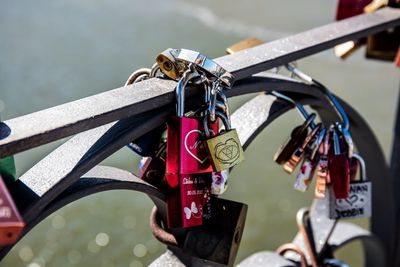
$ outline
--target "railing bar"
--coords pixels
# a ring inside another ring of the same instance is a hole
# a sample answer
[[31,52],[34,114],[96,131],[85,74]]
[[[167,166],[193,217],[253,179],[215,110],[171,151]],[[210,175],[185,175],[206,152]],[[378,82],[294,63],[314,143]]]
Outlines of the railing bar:
[[[41,145],[124,118],[135,116],[172,103],[174,99],[173,93],[175,82],[161,79],[150,79],[127,87],[123,87],[54,107],[12,119],[0,124],[0,158],[20,152]],[[384,8],[374,13],[361,15],[317,28],[253,48],[216,59],[217,62],[241,79],[251,75],[321,51],[342,42],[365,36],[400,24],[400,9]],[[9,127],[11,134],[2,139],[1,132]],[[231,91],[229,95],[235,95]]]

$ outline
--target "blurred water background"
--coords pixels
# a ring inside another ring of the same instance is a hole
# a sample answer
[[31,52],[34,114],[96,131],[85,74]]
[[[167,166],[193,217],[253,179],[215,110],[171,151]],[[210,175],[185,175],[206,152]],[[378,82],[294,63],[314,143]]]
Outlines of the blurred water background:
[[[225,48],[242,39],[253,36],[270,41],[334,21],[336,1],[316,0],[291,1],[285,0],[214,1],[208,0],[170,1],[85,0],[20,1],[0,0],[0,109],[4,120],[122,86],[129,74],[137,68],[152,66],[157,53],[169,47],[182,47],[200,51],[212,58],[223,55]],[[148,225],[148,217],[152,204],[146,196],[138,193],[122,191],[114,191],[91,196],[69,205],[46,219],[19,242],[2,262],[0,266],[27,266],[31,267],[60,266],[138,267],[146,266],[166,249],[152,237]],[[250,204],[238,261],[259,250],[274,250],[281,244],[291,241],[296,232],[295,215],[298,209],[311,203],[311,192],[302,194],[292,189],[294,177],[286,175],[272,160],[272,156],[292,128],[302,120],[293,110],[267,128],[246,152],[246,161],[238,166],[231,175],[228,191],[224,197]],[[370,123],[386,153],[390,154],[391,137],[399,82],[399,73],[392,64],[364,59],[363,49],[344,62],[335,58],[331,50],[299,61],[299,65],[305,71],[332,88],[334,92],[353,105]],[[62,142],[60,141],[16,155],[18,174],[23,173]],[[130,170],[136,169],[137,157],[125,148],[102,163]],[[348,250],[340,252],[339,256],[354,266],[359,266],[362,256],[359,246],[355,245]],[[247,97],[231,99],[232,107],[238,107]],[[366,221],[357,221],[365,227]]]

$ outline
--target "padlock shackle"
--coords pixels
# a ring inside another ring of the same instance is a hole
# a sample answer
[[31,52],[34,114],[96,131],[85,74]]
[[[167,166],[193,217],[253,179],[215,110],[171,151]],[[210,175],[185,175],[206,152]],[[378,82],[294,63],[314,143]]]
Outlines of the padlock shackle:
[[333,130],[333,137],[334,153],[335,155],[339,155],[341,154],[341,150],[339,141],[339,137],[337,132],[335,128]]
[[313,160],[318,151],[320,146],[324,139],[326,132],[327,131],[325,127],[323,127],[318,134],[318,135],[314,144],[312,145],[315,146],[311,154],[311,159]]
[[[216,117],[215,113],[217,109],[217,108],[223,111],[229,119],[230,117],[230,112],[227,98],[223,92],[223,88],[219,82],[217,81],[208,81],[206,84],[206,95],[205,102],[208,103],[208,109],[210,118],[212,122],[214,122]],[[222,101],[223,102],[219,101],[218,96]]]
[[176,91],[177,107],[177,116],[180,117],[184,117],[185,103],[185,89],[188,82],[194,78],[199,77],[199,75],[191,66],[193,65],[190,65],[188,70],[185,71],[182,76],[179,80],[175,91]]
[[[232,130],[231,129],[231,125],[229,120],[227,116],[223,113],[219,111],[216,111],[216,117],[219,117],[222,121],[224,125],[226,131]],[[204,133],[206,137],[210,137],[211,135],[208,124],[208,120],[209,116],[208,111],[206,111],[203,122]]]
[[353,153],[353,159],[354,157],[357,161],[359,165],[360,169],[360,179],[361,181],[365,181],[367,180],[366,165],[364,160],[359,154],[355,153]]
[[[309,117],[310,117],[310,115],[306,110],[303,105],[295,101],[289,97],[276,91],[272,91],[271,94],[273,95],[294,105],[306,121]],[[316,127],[315,123],[312,121],[310,124],[311,129],[315,129]]]
[[331,93],[329,89],[319,82],[311,77],[304,73],[293,64],[291,63],[285,65],[288,70],[294,74],[299,78],[307,83],[316,85],[316,87],[320,89],[320,90],[326,97],[335,111],[339,116],[341,119],[343,123],[343,127],[347,130],[349,129],[349,121],[346,113],[343,107],[338,101],[335,96]]
[[151,69],[145,68],[140,68],[132,73],[128,78],[124,85],[125,86],[130,85],[138,81],[142,78],[145,78],[150,77],[151,73]]

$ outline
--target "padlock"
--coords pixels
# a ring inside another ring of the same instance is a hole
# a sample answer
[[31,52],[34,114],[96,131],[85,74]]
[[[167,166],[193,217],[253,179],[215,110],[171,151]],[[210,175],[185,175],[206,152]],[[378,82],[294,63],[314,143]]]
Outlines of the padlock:
[[133,141],[129,144],[128,143],[128,147],[134,151],[134,152],[143,157],[154,157],[158,149],[160,138],[161,140],[162,136],[166,129],[166,125],[162,125],[149,132]]
[[358,162],[360,170],[360,181],[351,181],[349,192],[349,196],[345,199],[337,199],[331,191],[329,194],[329,218],[333,219],[348,218],[366,218],[371,216],[372,184],[368,179],[366,173],[366,168],[365,163],[361,156],[357,154],[353,154],[353,158]]
[[204,217],[207,214],[204,209],[204,205],[208,203],[211,184],[211,173],[201,173],[197,174],[182,174],[180,184],[180,199],[182,219],[182,227],[185,228],[197,226],[202,225]]
[[211,209],[211,216],[203,221],[203,225],[198,227],[192,228],[188,230],[183,246],[183,250],[186,254],[207,260],[219,263],[225,266],[233,266],[244,229],[247,211],[247,205],[242,203],[232,201],[220,198],[211,197],[210,203]]
[[[166,129],[166,125],[164,124],[150,131],[128,144],[127,147],[129,148],[139,155],[143,157],[153,157],[158,149],[159,142],[162,136]],[[126,81],[124,87],[147,79],[154,76],[152,74],[152,69],[140,68],[132,73]]]
[[314,128],[307,136],[301,144],[296,149],[287,162],[283,165],[283,169],[288,173],[291,174],[297,166],[301,159],[304,157],[305,151],[310,142],[314,139],[320,129],[321,129],[322,125],[323,124],[319,123]]
[[205,146],[207,151],[210,158],[211,163],[215,172],[217,172],[228,169],[234,166],[243,160],[244,160],[244,153],[236,130],[232,129],[228,118],[224,114],[219,111],[216,111],[216,116],[220,118],[224,124],[225,130],[220,132],[216,135],[212,136],[212,134],[208,128],[208,115],[204,119],[204,129],[207,137],[209,137],[205,142]]
[[347,149],[347,144],[343,136],[340,136],[336,128],[334,128],[332,134],[333,142],[330,150],[329,157],[329,174],[331,182],[332,188],[336,198],[340,199],[344,199],[348,197],[349,193],[350,179],[350,171],[348,154]]
[[313,177],[319,160],[319,155],[317,151],[322,143],[326,132],[326,128],[322,128],[319,132],[316,139],[306,151],[305,150],[306,155],[301,166],[297,176],[294,184],[294,188],[299,191],[304,192],[306,191],[311,183]]
[[396,27],[373,35],[367,38],[367,45],[366,56],[367,58],[378,59],[388,61],[393,61],[399,48],[400,44],[400,27]]
[[[166,173],[165,178],[170,189],[167,196],[167,219],[168,227],[190,227],[202,224],[203,210],[203,206],[205,202],[205,195],[206,191],[210,191],[212,166],[209,159],[202,142],[204,138],[203,118],[193,117],[185,117],[184,102],[185,87],[190,80],[199,76],[193,69],[188,69],[179,81],[176,89],[177,97],[177,115],[168,119],[167,124],[167,142],[166,165]],[[213,132],[218,132],[219,121],[217,120],[209,126]]]
[[211,194],[216,195],[221,195],[226,191],[227,187],[227,183],[229,175],[229,170],[223,170],[219,172],[213,172],[211,176],[212,177],[211,190]]
[[[171,188],[176,188],[179,183],[179,174],[187,174],[212,172],[212,167],[206,150],[203,145],[203,141],[205,137],[203,126],[203,118],[195,117],[184,117],[184,90],[187,83],[198,74],[189,71],[187,77],[183,77],[179,80],[176,91],[177,93],[177,116],[174,116],[168,119],[167,124],[167,145],[166,168],[166,180]],[[218,132],[219,122],[218,120],[210,125],[212,131]]]
[[163,73],[169,77],[173,79],[178,80],[188,68],[189,65],[191,65],[199,72],[207,77],[211,81],[217,81],[221,83],[225,86],[229,88],[233,85],[234,81],[234,76],[223,68],[218,64],[214,61],[208,58],[199,52],[187,49],[176,49],[168,48],[157,56],[156,61],[160,68]]
[[168,188],[168,184],[166,182],[165,177],[166,165],[165,167],[166,151],[166,142],[162,141],[160,145],[156,154],[152,157],[143,157],[139,163],[139,167],[138,176],[145,181],[153,185],[161,190],[165,190]]
[[364,11],[364,7],[368,5],[372,0],[339,0],[337,7],[336,18],[336,20],[340,20],[348,18],[357,15],[362,14]]
[[388,5],[389,1],[390,0],[372,0],[368,5],[364,7],[363,11],[365,12],[363,13],[370,13],[375,11],[378,10],[378,9]]
[[288,161],[291,156],[299,145],[303,143],[303,142],[306,138],[308,134],[308,128],[315,118],[316,114],[312,113],[304,123],[294,128],[289,137],[274,155],[274,161],[279,164],[283,164]]
[[1,174],[0,175],[0,244],[1,246],[13,244],[18,241],[20,235],[25,225],[13,200],[9,192]]
[[329,144],[331,132],[331,130],[327,130],[325,134],[324,139],[319,148],[319,157],[317,169],[317,172],[315,188],[315,198],[316,198],[320,199],[325,198],[327,182],[328,183],[330,182],[329,165],[328,153],[329,153]]

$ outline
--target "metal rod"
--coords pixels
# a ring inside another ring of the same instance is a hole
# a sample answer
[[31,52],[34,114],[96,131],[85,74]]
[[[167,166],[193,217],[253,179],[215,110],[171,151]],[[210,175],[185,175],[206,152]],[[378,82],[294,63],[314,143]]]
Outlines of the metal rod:
[[[10,135],[0,140],[0,158],[38,146],[121,119],[142,114],[142,113],[174,103],[174,91],[176,85],[175,81],[163,79],[149,79],[142,82],[108,91],[103,93],[44,110],[9,120],[4,122],[10,130]],[[230,72],[239,80],[262,71],[270,69],[325,50],[343,42],[356,39],[400,25],[400,9],[390,8],[383,8],[373,13],[361,15],[320,27],[301,33],[229,55],[215,59],[217,63]]]
[[292,64],[291,65],[290,63],[285,65],[289,71],[290,71],[298,77],[307,83],[316,85],[326,97],[329,102],[335,111],[341,119],[343,123],[343,128],[347,130],[349,129],[349,121],[346,113],[343,108],[337,100],[335,96],[331,93],[329,89],[327,88],[322,84],[306,74]]
[[[309,118],[310,114],[305,110],[304,106],[299,103],[295,101],[289,97],[276,91],[272,91],[271,94],[281,99],[285,100],[285,101],[294,105],[305,120],[306,120]],[[315,129],[316,126],[313,120],[310,124],[311,129]]]

